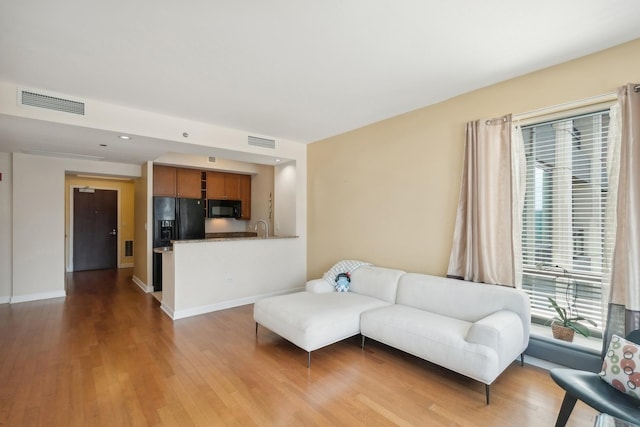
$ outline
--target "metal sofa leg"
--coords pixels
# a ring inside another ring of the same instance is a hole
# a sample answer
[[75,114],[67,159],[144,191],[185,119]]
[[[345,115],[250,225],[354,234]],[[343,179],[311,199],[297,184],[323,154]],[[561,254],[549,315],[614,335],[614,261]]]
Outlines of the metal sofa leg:
[[521,366],[524,366],[524,353],[525,352],[521,353],[520,358],[521,362]]
[[311,360],[311,353],[309,350],[308,355],[308,362],[307,367],[310,368]]
[[556,422],[555,427],[564,427],[566,424],[576,403],[577,398],[573,396],[566,392]]
[[362,335],[361,344],[361,348],[364,349],[365,345],[365,337],[366,336]]
[[255,332],[257,338],[258,330],[258,322],[255,322]]
[[490,403],[490,386],[489,384],[485,384],[486,403],[488,406]]

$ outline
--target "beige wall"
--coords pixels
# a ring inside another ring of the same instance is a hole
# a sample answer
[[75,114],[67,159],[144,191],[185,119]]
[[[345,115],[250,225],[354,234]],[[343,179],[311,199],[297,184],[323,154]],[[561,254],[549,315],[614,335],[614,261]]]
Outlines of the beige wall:
[[152,217],[151,204],[151,190],[152,184],[149,176],[153,166],[151,161],[141,165],[141,177],[135,180],[134,187],[135,194],[134,199],[135,206],[134,211],[135,234],[134,237],[134,256],[136,261],[134,265],[134,279],[141,288],[151,290],[152,288],[152,274],[151,270],[152,264],[151,251],[152,227],[150,218]]
[[464,126],[467,121],[512,113],[516,114],[608,93],[628,82],[640,82],[640,39],[589,56],[462,95],[444,102],[383,121],[334,137],[311,144],[308,148],[308,254],[308,278],[318,277],[339,259],[362,259],[378,265],[437,275],[446,274],[457,205],[463,153]]
[[137,244],[134,239],[134,186],[133,181],[85,178],[72,175],[65,176],[65,236],[67,236],[65,247],[65,265],[70,266],[71,241],[70,240],[72,225],[70,222],[70,212],[72,208],[70,204],[70,195],[72,187],[82,187],[87,186],[95,189],[114,190],[120,192],[118,197],[119,203],[118,219],[119,227],[118,231],[119,235],[118,241],[119,245],[118,250],[119,254],[118,267],[132,267],[134,262],[134,256],[125,256],[125,240],[134,240],[134,249]]

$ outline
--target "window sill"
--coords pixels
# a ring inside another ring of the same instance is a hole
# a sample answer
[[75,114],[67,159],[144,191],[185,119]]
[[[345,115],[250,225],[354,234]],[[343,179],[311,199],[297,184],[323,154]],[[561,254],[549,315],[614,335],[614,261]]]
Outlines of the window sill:
[[588,352],[592,351],[597,354],[600,354],[602,349],[602,339],[593,337],[585,337],[577,333],[574,336],[573,342],[567,342],[554,338],[552,332],[551,327],[537,324],[531,324],[531,335],[541,340],[546,340],[555,342],[559,342],[568,346],[580,348],[580,349]]
[[585,370],[593,372],[598,372],[602,366],[601,353],[601,339],[592,337],[588,338],[583,337],[577,334],[572,343],[553,338],[551,328],[548,326],[532,324],[529,345],[525,354],[533,358],[553,364],[569,368]]

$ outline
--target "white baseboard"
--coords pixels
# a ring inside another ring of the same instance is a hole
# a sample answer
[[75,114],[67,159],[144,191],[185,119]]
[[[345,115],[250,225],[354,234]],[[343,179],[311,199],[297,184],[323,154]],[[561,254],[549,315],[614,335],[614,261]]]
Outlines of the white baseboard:
[[134,267],[134,263],[121,263],[119,266],[119,268],[130,268]]
[[225,301],[219,303],[200,306],[183,310],[173,311],[168,307],[164,308],[164,304],[161,305],[164,311],[174,320],[176,320],[217,311],[236,307],[254,303],[259,300],[267,297],[286,294],[294,292],[298,292],[304,290],[304,288],[295,288],[297,289],[292,289],[254,296]]
[[10,304],[41,300],[57,298],[62,298],[66,297],[66,293],[63,289],[59,291],[56,291],[41,293],[22,295],[14,296],[10,297]]
[[145,284],[142,280],[140,280],[137,276],[133,275],[132,280],[135,284],[143,290],[143,292],[148,293],[153,292],[153,286]]
[[6,304],[11,302],[11,297],[9,296],[0,296],[0,304]]
[[164,303],[161,303],[160,307],[162,311],[164,311],[171,319],[175,320],[173,310]]

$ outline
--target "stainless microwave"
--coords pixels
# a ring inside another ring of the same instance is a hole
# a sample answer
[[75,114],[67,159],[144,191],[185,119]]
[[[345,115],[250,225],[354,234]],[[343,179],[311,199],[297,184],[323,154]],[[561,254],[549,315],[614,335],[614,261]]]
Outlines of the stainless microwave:
[[241,201],[237,200],[230,200],[212,199],[207,200],[207,213],[209,218],[233,218],[240,219],[242,211]]

